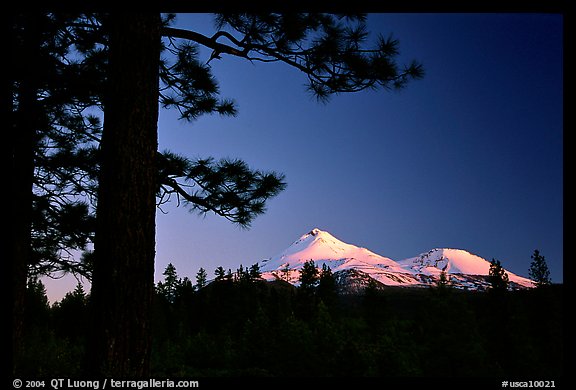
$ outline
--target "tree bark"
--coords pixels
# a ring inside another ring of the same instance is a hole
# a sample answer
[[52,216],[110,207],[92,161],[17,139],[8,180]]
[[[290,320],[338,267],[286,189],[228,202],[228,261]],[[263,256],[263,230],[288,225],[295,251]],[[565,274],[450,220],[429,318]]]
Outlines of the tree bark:
[[104,125],[101,143],[101,166],[97,212],[97,228],[95,240],[95,259],[92,287],[94,307],[93,369],[100,375],[119,377],[145,377],[149,375],[151,338],[149,315],[154,285],[155,229],[155,197],[157,188],[156,169],[160,38],[160,14],[125,13],[112,15],[103,23],[110,33],[110,47],[108,88],[104,111]]

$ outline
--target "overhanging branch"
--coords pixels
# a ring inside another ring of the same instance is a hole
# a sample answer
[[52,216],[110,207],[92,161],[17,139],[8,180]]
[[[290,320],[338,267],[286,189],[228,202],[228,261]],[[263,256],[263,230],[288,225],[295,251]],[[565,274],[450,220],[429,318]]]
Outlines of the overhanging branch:
[[[168,27],[164,27],[161,31],[162,36],[175,38],[188,39],[196,42],[214,50],[216,53],[224,53],[246,58],[247,56],[247,52],[241,51],[233,47],[217,42],[218,36],[223,34],[217,34],[211,38],[193,31]],[[239,42],[234,39],[234,41]]]

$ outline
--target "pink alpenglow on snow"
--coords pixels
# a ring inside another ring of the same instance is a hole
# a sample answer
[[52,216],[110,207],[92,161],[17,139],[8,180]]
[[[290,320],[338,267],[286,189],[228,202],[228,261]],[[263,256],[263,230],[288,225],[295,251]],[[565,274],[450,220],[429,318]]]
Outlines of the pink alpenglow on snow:
[[[470,289],[482,289],[488,286],[487,278],[489,274],[490,262],[465,250],[444,248],[434,249],[418,256],[398,261],[377,254],[367,249],[343,242],[327,232],[316,228],[302,236],[280,254],[263,261],[261,266],[262,276],[268,280],[282,279],[298,286],[299,272],[305,262],[312,260],[319,269],[326,263],[334,274],[352,270],[356,274],[362,274],[388,286],[425,286],[434,283],[443,270],[455,286]],[[527,288],[535,286],[531,280],[506,271],[513,288]]]
[[[402,267],[415,273],[434,276],[439,276],[442,271],[445,271],[447,275],[452,274],[474,275],[489,276],[490,262],[481,257],[462,249],[442,248],[436,248],[428,252],[420,254],[419,256],[399,261]],[[533,287],[534,285],[532,281],[506,270],[510,281],[525,287]]]

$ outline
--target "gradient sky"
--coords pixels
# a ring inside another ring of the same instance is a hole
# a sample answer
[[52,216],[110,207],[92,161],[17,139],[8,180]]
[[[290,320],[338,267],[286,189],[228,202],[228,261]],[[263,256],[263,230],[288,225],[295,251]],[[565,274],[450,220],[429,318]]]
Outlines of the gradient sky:
[[[534,248],[546,257],[553,282],[563,282],[563,19],[558,14],[414,14],[370,14],[367,23],[371,38],[392,33],[400,42],[401,62],[422,61],[427,75],[400,92],[370,91],[335,96],[326,104],[319,103],[305,90],[306,76],[284,64],[253,63],[228,56],[210,62],[223,97],[235,99],[240,113],[235,117],[205,116],[192,123],[177,120],[177,112],[161,111],[159,123],[159,147],[192,157],[243,158],[252,168],[285,173],[288,189],[269,202],[267,214],[258,217],[246,231],[211,213],[202,217],[170,204],[157,214],[156,281],[160,280],[167,263],[173,263],[181,277],[188,276],[193,282],[200,266],[206,269],[210,278],[218,265],[234,270],[277,254],[314,227],[326,230],[342,241],[364,247],[397,261],[439,247],[461,248],[490,260],[495,257],[509,271],[526,277]],[[175,25],[210,35],[215,32],[210,15],[181,14]],[[206,61],[210,52],[201,52]]]

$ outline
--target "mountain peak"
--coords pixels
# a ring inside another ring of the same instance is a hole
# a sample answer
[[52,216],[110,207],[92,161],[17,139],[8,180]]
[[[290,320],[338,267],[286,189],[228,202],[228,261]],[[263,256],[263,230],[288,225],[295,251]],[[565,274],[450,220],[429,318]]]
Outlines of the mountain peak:
[[318,228],[313,228],[313,229],[301,237],[301,239],[303,239],[309,237],[325,237],[334,238],[329,232],[322,230]]
[[300,269],[304,263],[310,260],[314,261],[320,267],[325,263],[334,271],[336,271],[350,267],[358,267],[363,268],[375,266],[388,269],[401,270],[397,263],[392,260],[379,255],[368,250],[354,245],[343,242],[328,232],[315,228],[302,236],[285,250],[279,254],[269,259],[263,261],[262,271],[270,271],[287,268],[296,269]]
[[316,228],[312,229],[308,234],[314,236],[315,236],[321,233],[322,231],[320,229]]

